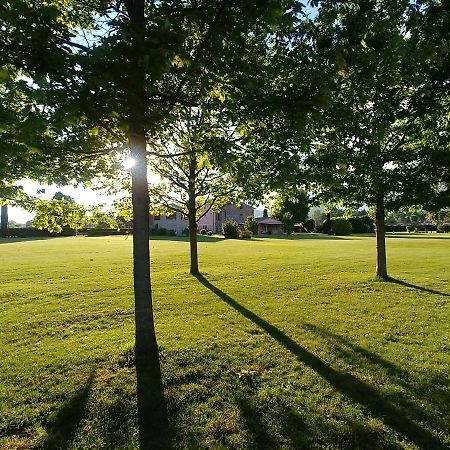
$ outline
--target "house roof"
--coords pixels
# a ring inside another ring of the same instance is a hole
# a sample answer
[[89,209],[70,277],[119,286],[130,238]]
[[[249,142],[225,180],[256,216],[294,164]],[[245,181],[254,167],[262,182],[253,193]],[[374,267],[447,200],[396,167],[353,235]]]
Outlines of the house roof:
[[256,218],[255,220],[259,223],[267,225],[282,225],[282,222],[276,219],[272,218],[264,217],[260,217],[262,218]]

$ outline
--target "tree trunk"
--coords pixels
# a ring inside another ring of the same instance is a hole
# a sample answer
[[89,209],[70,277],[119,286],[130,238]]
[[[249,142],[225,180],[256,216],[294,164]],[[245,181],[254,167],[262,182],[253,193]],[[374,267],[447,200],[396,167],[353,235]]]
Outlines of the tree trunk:
[[147,174],[146,140],[144,131],[136,126],[130,127],[129,142],[132,157],[135,163],[132,169],[132,192],[133,214],[133,252],[134,274],[135,316],[135,329],[136,356],[145,356],[154,351],[157,347],[153,316],[151,284],[150,274],[149,225],[149,198]]
[[189,193],[188,203],[189,225],[190,253],[190,274],[195,276],[199,274],[198,255],[197,232],[196,203],[195,175],[197,162],[195,157],[190,159],[189,170],[189,181],[188,185]]
[[376,228],[376,242],[377,258],[376,273],[376,277],[381,280],[388,280],[387,269],[386,256],[385,233],[385,211],[384,200],[381,196],[376,203],[376,222],[375,220]]
[[331,221],[331,212],[327,212],[326,217],[326,219],[327,221]]
[[8,204],[7,206],[6,204],[1,206],[1,235],[2,239],[7,237],[8,225]]

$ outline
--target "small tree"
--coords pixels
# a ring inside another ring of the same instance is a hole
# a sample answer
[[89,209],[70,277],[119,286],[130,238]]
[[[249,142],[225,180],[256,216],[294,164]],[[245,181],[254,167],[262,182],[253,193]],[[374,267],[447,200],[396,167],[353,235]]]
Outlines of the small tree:
[[245,231],[246,230],[250,231],[254,234],[252,235],[257,235],[258,233],[258,224],[254,217],[252,216],[248,216],[245,221],[243,226]]
[[33,227],[40,229],[46,229],[51,232],[59,233],[66,227],[70,228],[76,231],[85,226],[88,220],[86,216],[86,208],[75,203],[72,203],[64,199],[59,200],[53,199],[48,201],[36,201],[35,204],[36,215],[33,221]]
[[294,220],[293,216],[291,212],[287,212],[283,214],[282,219],[282,227],[285,232],[289,235],[292,234],[293,229],[294,225]]

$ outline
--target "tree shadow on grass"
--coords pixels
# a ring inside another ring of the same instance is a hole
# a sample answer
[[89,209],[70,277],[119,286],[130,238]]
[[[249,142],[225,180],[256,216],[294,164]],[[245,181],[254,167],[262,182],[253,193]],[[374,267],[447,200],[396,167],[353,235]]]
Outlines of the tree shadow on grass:
[[139,439],[140,450],[147,450],[166,449],[170,448],[169,432],[167,410],[163,389],[159,357],[157,350],[145,358],[137,358],[136,363],[137,389],[138,415]]
[[447,447],[431,433],[407,417],[400,409],[384,398],[373,388],[350,374],[337,371],[312,353],[301,346],[282,331],[237,302],[224,292],[210,282],[203,275],[197,276],[199,282],[230,306],[262,329],[287,350],[297,357],[300,362],[308,366],[322,377],[338,391],[353,401],[370,410],[372,414],[378,417],[394,429],[422,448],[443,449]]
[[[347,360],[353,365],[365,368],[372,373],[384,373],[388,378],[390,384],[400,386],[405,395],[396,395],[396,403],[415,416],[433,424],[434,429],[448,429],[450,421],[446,413],[450,400],[450,383],[445,374],[434,374],[429,371],[422,373],[412,374],[377,354],[352,342],[345,338],[332,332],[326,328],[311,324],[306,322],[303,326],[306,330],[315,334],[329,343],[338,355],[340,360]],[[416,403],[421,403],[424,408],[418,408]]]
[[86,413],[86,406],[88,401],[94,378],[94,371],[92,371],[84,385],[67,401],[50,422],[47,428],[47,436],[44,442],[40,444],[37,448],[45,450],[60,449],[68,448],[80,424]]
[[427,293],[449,297],[450,297],[450,294],[436,290],[420,286],[410,283],[406,282],[402,280],[390,277],[386,280],[389,282],[403,286],[411,288]]
[[298,234],[290,234],[292,235],[281,234],[277,235],[273,234],[272,235],[268,234],[263,234],[257,236],[260,238],[278,240],[297,240],[295,241],[302,240],[349,240],[348,237],[331,235],[319,233],[300,233]]
[[393,239],[415,239],[442,240],[449,240],[450,242],[450,234],[448,237],[444,236],[436,236],[434,233],[432,234],[425,233],[421,234],[396,234],[386,233],[386,238]]

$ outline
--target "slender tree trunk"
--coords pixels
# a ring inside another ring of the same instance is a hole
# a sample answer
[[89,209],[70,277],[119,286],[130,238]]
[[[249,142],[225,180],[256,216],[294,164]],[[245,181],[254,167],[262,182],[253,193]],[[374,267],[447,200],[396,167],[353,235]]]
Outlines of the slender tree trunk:
[[8,204],[7,206],[6,204],[1,206],[1,235],[2,239],[7,237],[8,225]]
[[384,200],[381,196],[376,202],[376,218],[375,222],[376,226],[376,244],[377,258],[376,273],[376,277],[381,280],[388,280],[387,269],[386,256],[385,233],[385,209]]
[[189,180],[188,184],[189,194],[188,202],[189,224],[190,253],[190,274],[195,276],[199,274],[198,255],[197,232],[196,203],[196,196],[195,175],[197,163],[196,158],[194,157],[190,159],[189,170]]
[[146,140],[144,131],[135,125],[130,129],[129,140],[131,155],[135,162],[132,171],[133,232],[133,252],[134,274],[135,316],[135,324],[136,356],[144,356],[154,351],[157,347],[153,316],[151,284],[150,274],[149,223],[149,198],[147,174]]
[[331,212],[328,212],[326,215],[326,219],[327,221],[331,221]]

